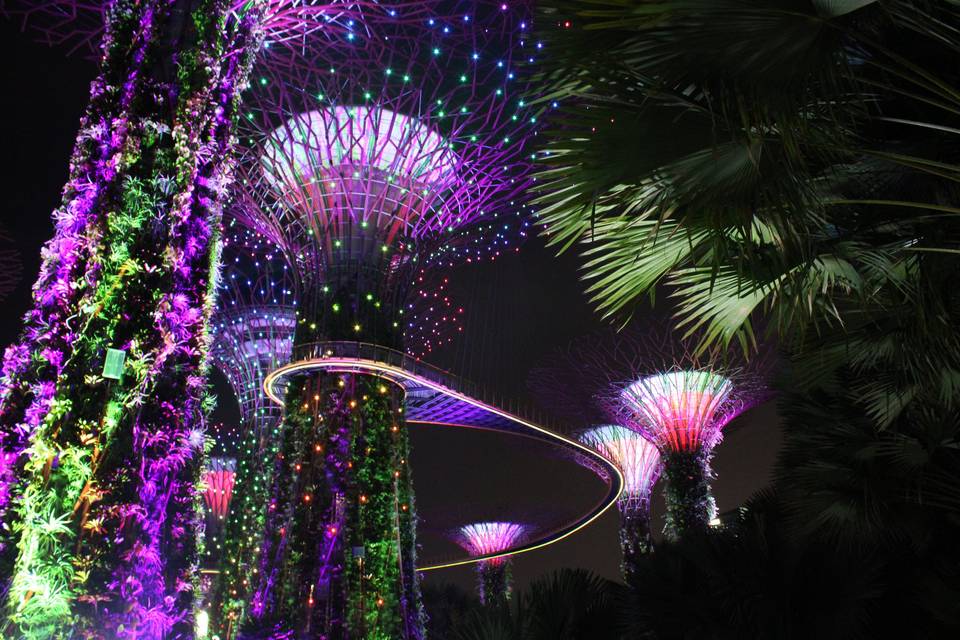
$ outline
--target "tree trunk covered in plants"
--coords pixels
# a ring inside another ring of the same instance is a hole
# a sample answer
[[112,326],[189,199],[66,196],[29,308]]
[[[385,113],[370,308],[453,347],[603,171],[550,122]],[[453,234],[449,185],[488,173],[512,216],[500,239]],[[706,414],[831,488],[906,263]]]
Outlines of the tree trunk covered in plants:
[[267,522],[266,506],[270,500],[279,449],[281,414],[278,407],[267,407],[259,410],[261,414],[245,425],[245,432],[239,459],[230,512],[224,527],[222,556],[219,563],[220,573],[215,580],[210,607],[212,625],[222,637],[233,637],[249,613],[249,602],[259,569],[262,535]]
[[710,454],[708,450],[699,449],[694,451],[676,451],[662,453],[663,467],[663,477],[665,481],[664,493],[666,501],[666,533],[669,538],[676,540],[688,533],[706,530],[714,511],[714,503],[709,482],[711,473],[709,462]]
[[641,559],[652,551],[652,544],[650,528],[649,503],[643,503],[638,506],[622,506],[620,512],[620,525],[619,536],[622,554],[621,563],[621,569],[625,582],[632,587],[635,583],[634,576],[637,566]]
[[484,561],[477,564],[478,594],[482,603],[487,606],[493,607],[505,604],[510,597],[512,589],[511,561],[506,558],[493,560]]
[[388,380],[361,374],[316,373],[294,381],[288,391],[279,465],[265,540],[261,580],[253,599],[247,632],[252,638],[287,632],[298,638],[386,640],[423,637],[417,578],[414,572],[414,521],[409,466],[409,441],[402,413],[404,390]]
[[[77,138],[61,205],[55,212],[55,236],[43,248],[42,266],[21,340],[5,352],[0,393],[0,571],[8,586],[3,636],[30,638],[85,637],[135,638],[188,637],[192,634],[191,608],[196,552],[194,491],[202,445],[208,322],[219,257],[218,224],[232,176],[233,129],[237,104],[259,44],[258,9],[240,17],[230,15],[225,0],[117,0],[109,7],[101,64]],[[102,376],[108,348],[123,351],[126,362],[119,380]]]

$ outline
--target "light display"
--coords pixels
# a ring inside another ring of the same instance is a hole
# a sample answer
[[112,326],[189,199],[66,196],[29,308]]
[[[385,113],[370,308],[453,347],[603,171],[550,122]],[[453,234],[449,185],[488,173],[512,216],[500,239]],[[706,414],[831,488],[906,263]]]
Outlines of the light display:
[[704,447],[711,447],[719,440],[723,426],[738,413],[738,409],[727,402],[733,390],[731,381],[713,371],[676,371],[644,377],[628,385],[621,393],[621,397],[637,415],[637,421],[646,436],[663,449],[673,451],[695,451]]
[[203,478],[206,489],[204,493],[204,498],[208,513],[217,521],[222,521],[226,519],[233,492],[236,475],[236,460],[232,458],[222,458],[218,457],[209,459],[205,469]]
[[[684,339],[669,330],[670,322],[665,318],[642,327],[635,323],[619,331],[609,329],[581,338],[555,354],[548,365],[532,370],[528,385],[557,416],[585,426],[612,419],[616,425],[595,433],[593,446],[603,451],[603,440],[631,430],[636,436],[635,444],[641,449],[657,448],[667,505],[666,533],[674,538],[689,530],[706,528],[715,511],[709,483],[711,475],[709,463],[712,452],[722,439],[723,428],[738,415],[768,397],[767,375],[773,363],[773,351],[765,345],[757,345],[749,357],[736,348],[697,351],[697,335]],[[649,548],[647,516],[626,505],[630,518],[625,517],[621,533],[624,555],[624,577],[629,581],[634,564],[629,558]],[[649,478],[648,492],[658,474],[643,462],[620,466],[630,486],[630,473],[639,473],[638,479]],[[610,450],[606,454],[614,461],[625,452]],[[647,460],[637,449],[629,457]]]
[[214,583],[209,613],[211,626],[225,637],[232,637],[244,614],[249,591],[260,562],[260,533],[265,526],[267,505],[277,462],[279,432],[282,410],[264,395],[263,383],[268,373],[287,363],[290,358],[296,322],[296,306],[285,264],[256,236],[232,225],[226,233],[223,271],[218,299],[218,310],[212,320],[211,362],[226,377],[239,404],[242,428],[233,442],[217,442],[218,448],[231,451],[237,458],[237,482],[235,506],[223,529],[221,552],[217,554],[219,573]]
[[765,379],[772,362],[770,349],[761,347],[748,359],[741,350],[719,348],[699,351],[693,348],[696,338],[686,341],[668,332],[649,329],[646,333],[628,332],[621,338],[620,352],[629,354],[616,376],[629,382],[614,381],[601,395],[601,400],[618,422],[628,426],[656,445],[663,461],[667,515],[666,534],[675,538],[689,531],[706,529],[716,512],[710,486],[710,460],[714,449],[721,442],[724,428],[731,420],[770,395]]
[[[522,524],[506,522],[479,522],[460,527],[455,536],[456,541],[471,555],[480,556],[505,551],[523,542],[530,532],[530,527]],[[497,605],[509,599],[512,589],[510,558],[505,555],[477,562],[478,594],[484,605]]]
[[[662,471],[659,451],[653,443],[623,424],[602,424],[609,418],[602,399],[611,379],[617,380],[628,375],[633,366],[635,355],[629,341],[622,335],[610,330],[584,337],[556,351],[540,366],[532,369],[527,383],[542,405],[566,423],[572,425],[578,440],[604,456],[618,467],[623,475],[624,486],[617,502],[620,517],[619,538],[621,553],[621,572],[627,584],[632,584],[637,565],[643,556],[652,550],[650,511],[651,493]],[[595,461],[579,455],[577,461],[591,470],[597,470]]]
[[[359,341],[404,350],[404,327],[420,273],[431,278],[441,266],[502,255],[524,224],[520,197],[528,183],[530,159],[523,142],[535,127],[519,93],[512,61],[530,27],[522,5],[426,1],[366,10],[340,41],[310,40],[297,64],[259,69],[242,122],[244,190],[236,217],[283,252],[297,283],[298,312],[293,361],[331,341]],[[332,373],[307,368],[289,381],[278,471],[263,545],[262,564],[244,633],[292,633],[386,639],[423,637],[423,623],[415,568],[414,509],[406,425],[403,419],[404,389],[388,379],[352,372]]]
[[603,425],[580,433],[580,440],[593,448],[618,465],[624,477],[624,488],[618,501],[618,508],[620,515],[620,538],[622,557],[622,571],[627,584],[634,584],[633,571],[640,557],[652,549],[650,525],[650,496],[661,472],[660,455],[656,446],[638,433],[619,425]]
[[[225,2],[206,0],[193,3],[117,0],[106,4],[100,66],[78,134],[60,207],[55,212],[55,236],[43,247],[41,268],[21,339],[5,352],[0,390],[0,449],[4,462],[0,484],[0,569],[5,597],[3,636],[22,638],[93,637],[140,638],[192,632],[191,603],[197,553],[195,508],[205,399],[206,330],[215,275],[221,202],[232,180],[235,111],[260,39],[258,6],[235,12]],[[122,352],[125,365],[119,380],[102,375],[108,348]]]

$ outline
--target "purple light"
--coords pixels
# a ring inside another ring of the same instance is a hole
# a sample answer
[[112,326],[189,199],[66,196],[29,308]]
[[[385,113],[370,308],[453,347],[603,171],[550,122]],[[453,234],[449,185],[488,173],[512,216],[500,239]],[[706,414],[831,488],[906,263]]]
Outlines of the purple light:
[[658,479],[661,469],[659,452],[656,446],[644,437],[632,430],[618,425],[604,425],[589,430],[580,434],[580,441],[595,449],[617,465],[624,475],[624,489],[617,505],[622,509],[638,508],[649,503],[651,492]]
[[[467,525],[460,528],[457,541],[467,552],[474,556],[478,556],[504,552],[515,546],[522,541],[529,532],[529,527],[521,524],[502,522],[481,522]],[[484,562],[500,562],[505,558],[501,556]]]
[[443,198],[457,182],[457,158],[444,138],[421,122],[384,109],[353,106],[321,110],[295,116],[270,134],[262,159],[265,177],[277,197],[291,213],[291,222],[302,227],[285,230],[288,237],[299,232],[298,240],[310,242],[314,236],[334,244],[326,247],[327,261],[336,256],[345,260],[357,257],[355,251],[336,252],[335,240],[349,243],[351,233],[369,237],[369,246],[363,246],[367,256],[378,259],[384,248],[393,249],[398,242],[442,232],[456,222],[460,212],[451,208]]
[[672,451],[694,451],[704,446],[711,447],[719,441],[721,430],[739,411],[740,407],[730,403],[733,385],[726,377],[707,371],[675,371],[641,378],[623,389],[620,396],[627,406],[633,411],[638,428],[660,446]]

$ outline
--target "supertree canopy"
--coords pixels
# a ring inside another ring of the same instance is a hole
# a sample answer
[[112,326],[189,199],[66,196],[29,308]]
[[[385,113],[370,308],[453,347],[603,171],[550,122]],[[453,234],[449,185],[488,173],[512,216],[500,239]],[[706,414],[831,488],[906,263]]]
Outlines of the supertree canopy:
[[644,434],[663,449],[673,451],[692,451],[711,446],[720,438],[723,427],[742,410],[737,400],[742,402],[743,396],[733,396],[733,384],[726,377],[708,370],[679,370],[643,377],[621,390],[621,397],[635,413]]
[[696,350],[696,337],[686,341],[661,329],[644,332],[629,332],[622,336],[618,353],[630,355],[617,373],[618,378],[600,397],[611,415],[657,446],[663,462],[667,511],[667,534],[675,538],[686,532],[706,528],[716,511],[709,483],[712,452],[722,439],[723,428],[736,416],[768,397],[769,387],[766,380],[772,363],[772,352],[764,346],[750,356],[737,347]]
[[527,185],[530,160],[523,143],[534,127],[520,97],[513,64],[529,26],[523,5],[426,0],[365,14],[340,41],[309,40],[298,63],[259,70],[243,119],[243,190],[237,218],[281,249],[295,277],[299,304],[293,361],[305,363],[288,381],[279,467],[270,509],[277,519],[267,528],[263,545],[264,564],[252,599],[248,635],[289,630],[307,637],[419,638],[424,634],[415,567],[414,510],[403,388],[387,379],[352,371],[329,372],[309,363],[332,341],[366,342],[403,351],[403,327],[413,283],[421,271],[505,252],[516,226],[523,224],[519,196]]
[[[482,556],[503,552],[521,543],[530,531],[530,527],[522,524],[507,522],[480,522],[461,526],[455,535],[455,540],[469,553],[474,556]],[[508,556],[497,556],[477,563],[478,594],[482,603],[489,605],[500,603],[509,599],[512,588],[510,560]]]
[[[609,328],[576,340],[553,355],[549,362],[531,372],[528,384],[544,405],[587,429],[580,438],[621,466],[627,488],[620,504],[624,578],[630,583],[636,557],[650,549],[649,494],[661,473],[666,481],[664,489],[667,500],[667,534],[675,537],[688,530],[706,527],[715,511],[709,485],[711,452],[722,438],[722,428],[734,418],[769,395],[765,379],[772,363],[772,351],[762,344],[747,357],[743,351],[732,348],[698,352],[696,335],[687,340],[662,328],[670,325],[655,321],[645,328],[635,322],[619,332]],[[594,428],[612,417],[614,425]],[[631,497],[630,485],[634,487],[638,499]]]
[[602,425],[582,432],[579,437],[582,442],[589,445],[617,464],[624,476],[624,488],[617,503],[620,516],[620,538],[622,557],[622,572],[628,584],[634,584],[633,569],[641,556],[649,552],[652,547],[650,525],[650,502],[651,494],[661,472],[660,455],[655,445],[638,433],[620,425]]

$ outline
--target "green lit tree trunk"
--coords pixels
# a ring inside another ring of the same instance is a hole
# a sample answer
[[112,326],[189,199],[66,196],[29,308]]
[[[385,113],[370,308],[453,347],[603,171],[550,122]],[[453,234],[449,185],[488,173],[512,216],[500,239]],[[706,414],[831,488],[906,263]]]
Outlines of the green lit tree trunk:
[[[45,247],[41,271],[21,341],[5,353],[0,404],[0,519],[0,573],[8,582],[2,636],[21,638],[156,638],[192,632],[192,589],[197,555],[195,497],[205,395],[206,331],[219,254],[218,224],[232,174],[231,156],[235,111],[258,45],[258,9],[237,20],[223,0],[116,0],[109,7],[101,65],[75,147],[54,237]],[[125,351],[126,365],[119,380],[100,375],[109,348]]]
[[231,507],[224,528],[222,557],[219,566],[220,571],[210,605],[212,624],[223,638],[233,637],[248,613],[249,600],[259,567],[261,537],[266,524],[265,507],[269,501],[278,454],[281,419],[280,412],[273,408],[264,408],[259,416],[247,428],[239,457]]
[[619,536],[622,554],[621,565],[622,574],[626,583],[632,587],[635,583],[635,574],[637,566],[645,556],[652,551],[652,543],[650,527],[649,504],[644,503],[634,508],[622,509],[620,513],[620,525]]
[[402,412],[404,393],[395,383],[368,375],[319,373],[294,382],[288,392],[281,458],[272,510],[279,514],[268,527],[265,547],[266,571],[256,595],[248,631],[256,637],[277,629],[292,631],[297,638],[388,640],[420,637],[421,614],[413,563],[414,520],[410,486],[409,443]]
[[666,534],[672,539],[678,539],[691,532],[706,531],[714,511],[714,502],[709,482],[710,478],[709,451],[697,450],[690,452],[684,451],[662,453],[664,488],[666,503]]
[[510,559],[497,559],[477,563],[478,594],[482,603],[487,606],[494,607],[504,604],[508,601],[512,592],[512,569]]

